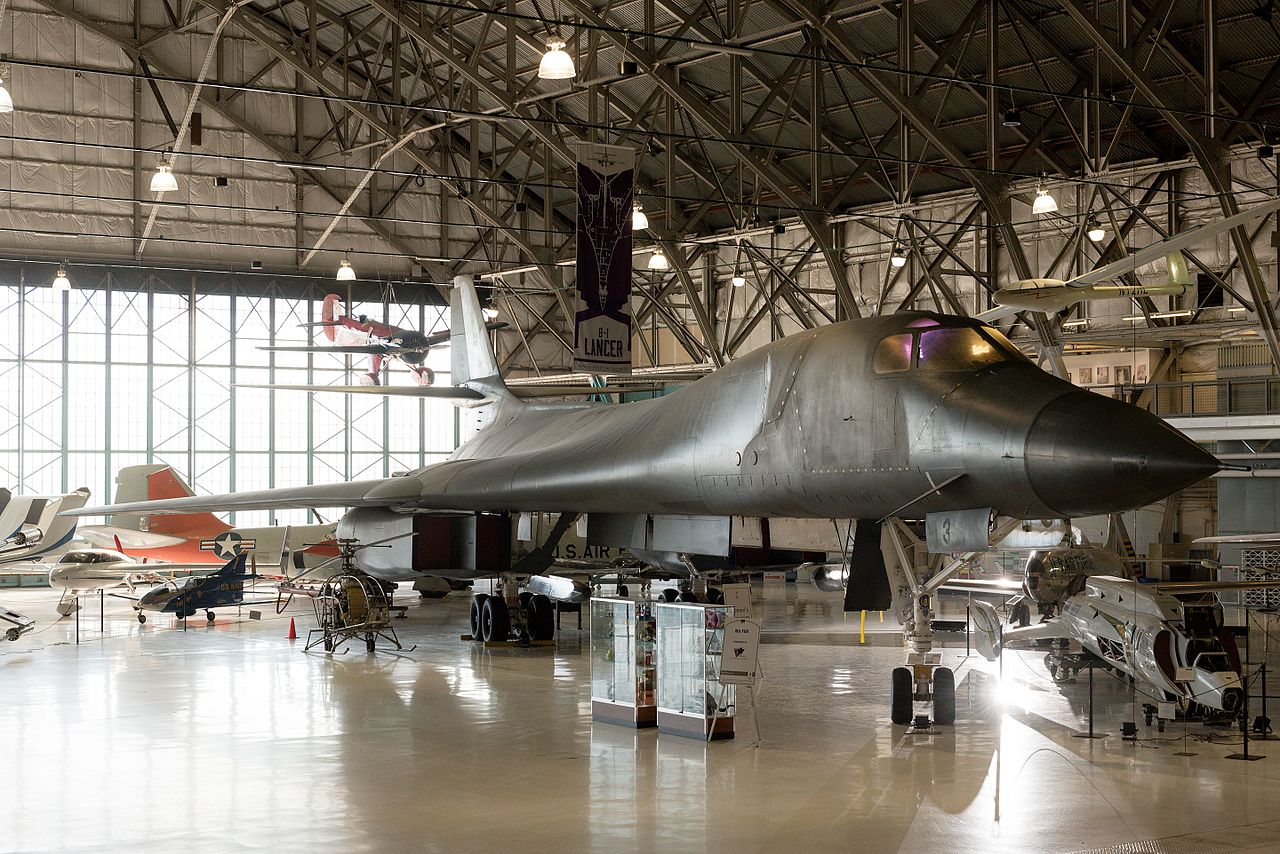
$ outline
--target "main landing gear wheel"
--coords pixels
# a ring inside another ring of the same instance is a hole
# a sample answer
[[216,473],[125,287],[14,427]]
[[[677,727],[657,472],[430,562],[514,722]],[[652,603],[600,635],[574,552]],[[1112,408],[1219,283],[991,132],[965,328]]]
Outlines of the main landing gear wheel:
[[906,667],[897,667],[892,670],[891,697],[891,720],[893,724],[906,725],[912,723],[913,711],[913,684],[912,671]]
[[679,592],[675,599],[676,602],[689,603],[697,603],[699,600],[696,594],[691,590],[687,590]]
[[481,610],[481,638],[486,642],[507,640],[510,629],[509,617],[505,602],[501,597],[491,596],[485,600]]
[[473,596],[470,608],[470,626],[471,634],[473,639],[482,639],[482,611],[484,603],[489,597],[489,594],[480,593]]
[[531,640],[551,640],[554,635],[554,605],[547,596],[540,594],[530,596],[525,608],[527,626]]
[[725,600],[723,592],[720,588],[709,587],[706,592],[706,600],[708,604],[719,605],[723,605]]
[[137,614],[137,619],[140,624],[145,624],[147,619],[144,613]]
[[933,670],[933,715],[934,723],[942,725],[954,725],[956,714],[955,676],[951,668],[939,667]]
[[666,588],[661,591],[660,595],[663,600],[668,603],[678,602],[679,592],[673,588]]
[[206,618],[208,622],[212,623],[215,618],[215,614],[211,610],[206,612]]

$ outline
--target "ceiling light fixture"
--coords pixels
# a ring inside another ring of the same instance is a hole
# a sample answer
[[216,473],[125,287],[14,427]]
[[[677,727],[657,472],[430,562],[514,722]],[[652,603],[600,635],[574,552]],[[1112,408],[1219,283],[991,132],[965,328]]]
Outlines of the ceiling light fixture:
[[538,70],[538,78],[552,80],[573,79],[576,75],[576,70],[571,56],[564,50],[566,43],[557,37],[547,42],[547,51],[541,59]]
[[744,276],[740,267],[734,269],[734,272],[731,281],[732,287],[739,288],[745,286],[746,282],[745,276]]
[[1058,204],[1052,195],[1045,189],[1038,187],[1036,190],[1036,196],[1033,202],[1032,209],[1033,214],[1038,215],[1056,212],[1058,209]]
[[1065,321],[1061,324],[1064,328],[1079,327],[1087,325],[1089,321],[1086,317],[1081,319],[1076,319]]
[[907,262],[907,258],[899,245],[895,243],[891,251],[890,262],[892,267],[897,268],[901,268],[905,266]]
[[499,315],[499,311],[491,304],[482,308],[482,314],[486,321],[492,321]]
[[1099,220],[1095,218],[1091,218],[1089,222],[1086,234],[1090,240],[1096,243],[1101,241],[1106,237],[1106,232]]
[[168,160],[162,159],[151,179],[150,186],[150,192],[160,194],[178,190],[178,185]]
[[69,292],[73,287],[66,270],[65,263],[60,266],[52,283],[53,290],[56,292]]
[[345,256],[340,262],[336,275],[336,281],[353,281],[357,278],[355,270],[348,259]]
[[661,248],[657,248],[651,256],[646,267],[652,271],[665,271],[669,269],[670,265],[668,260]]
[[1004,112],[1002,120],[1002,126],[1009,128],[1015,128],[1020,127],[1022,123],[1020,110],[1015,107]]
[[646,230],[649,226],[649,221],[639,202],[635,201],[633,204],[632,229],[636,231],[641,230]]

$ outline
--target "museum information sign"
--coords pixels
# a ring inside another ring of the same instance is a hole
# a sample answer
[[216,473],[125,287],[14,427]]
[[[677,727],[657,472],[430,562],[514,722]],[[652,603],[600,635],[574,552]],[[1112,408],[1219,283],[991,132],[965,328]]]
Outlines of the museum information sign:
[[719,681],[722,685],[754,685],[757,680],[760,625],[753,621],[742,619],[732,619],[726,626]]

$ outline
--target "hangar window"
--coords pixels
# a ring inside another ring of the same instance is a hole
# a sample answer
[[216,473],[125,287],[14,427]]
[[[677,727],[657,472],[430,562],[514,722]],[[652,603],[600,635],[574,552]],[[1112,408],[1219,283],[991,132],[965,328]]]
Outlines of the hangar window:
[[921,334],[919,364],[920,370],[937,371],[954,371],[971,370],[1009,360],[1011,357],[992,341],[971,327],[932,329]]
[[909,334],[899,334],[886,337],[880,341],[874,353],[873,362],[873,369],[876,374],[883,374],[894,373],[908,370],[911,365],[913,336]]

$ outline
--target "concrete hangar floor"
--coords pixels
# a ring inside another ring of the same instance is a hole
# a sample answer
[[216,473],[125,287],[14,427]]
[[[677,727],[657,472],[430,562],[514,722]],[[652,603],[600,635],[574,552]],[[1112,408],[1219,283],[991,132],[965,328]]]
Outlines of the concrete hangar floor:
[[[868,645],[857,648],[857,618],[840,614],[840,598],[801,584],[759,589],[767,636],[761,662],[766,678],[756,695],[759,743],[745,701],[736,739],[713,744],[591,722],[587,635],[568,616],[556,647],[492,651],[458,639],[469,621],[466,595],[427,602],[404,590],[397,599],[410,608],[396,628],[411,652],[367,654],[358,642],[345,655],[302,654],[302,641],[286,641],[289,615],[305,630],[312,620],[304,604],[254,622],[227,612],[182,631],[166,615],[139,626],[125,601],[107,598],[104,635],[98,633],[97,601],[86,602],[77,646],[72,619],[49,623],[57,596],[48,590],[0,590],[0,604],[42,618],[36,632],[0,647],[0,851],[173,851],[179,846],[274,851],[1020,851],[1280,851],[1280,742],[1253,744],[1263,762],[1229,761],[1239,739],[1192,724],[1185,758],[1179,724],[1161,733],[1139,724],[1142,741],[1121,741],[1120,723],[1135,718],[1128,687],[1101,675],[1095,682],[1097,741],[1072,737],[1086,728],[1087,684],[1054,685],[1034,653],[1006,653],[1003,671],[958,645],[945,652],[959,682],[957,724],[933,736],[912,736],[889,723],[889,670],[901,660],[897,627],[870,615]],[[1278,646],[1258,630],[1253,651]]]

